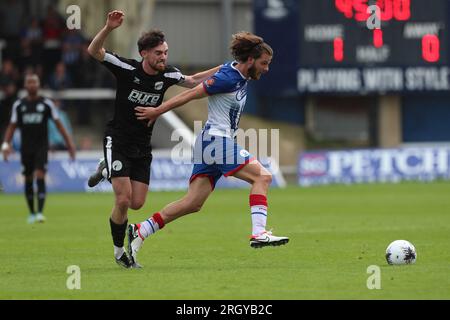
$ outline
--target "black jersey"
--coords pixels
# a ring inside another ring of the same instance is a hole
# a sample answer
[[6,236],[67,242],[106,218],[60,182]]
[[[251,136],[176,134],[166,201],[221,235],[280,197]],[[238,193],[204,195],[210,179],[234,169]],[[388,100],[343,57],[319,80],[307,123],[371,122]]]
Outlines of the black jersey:
[[51,117],[54,120],[60,119],[59,118],[57,110],[53,102],[49,99],[42,97],[32,101],[28,100],[26,97],[18,100],[13,104],[11,118],[11,123],[15,123],[20,128],[21,134],[21,152],[31,153],[43,148],[48,149],[48,121]]
[[114,138],[115,142],[125,146],[129,149],[137,149],[147,151],[151,148],[150,142],[154,123],[148,128],[148,121],[144,120],[137,120],[134,108],[137,106],[157,107],[163,102],[163,98],[166,91],[170,86],[183,82],[185,77],[179,70],[168,65],[165,70],[155,75],[148,75],[143,69],[142,62],[132,59],[127,59],[110,52],[106,52],[103,63],[115,76],[117,80],[117,84],[114,116],[112,120],[108,122],[106,133]]

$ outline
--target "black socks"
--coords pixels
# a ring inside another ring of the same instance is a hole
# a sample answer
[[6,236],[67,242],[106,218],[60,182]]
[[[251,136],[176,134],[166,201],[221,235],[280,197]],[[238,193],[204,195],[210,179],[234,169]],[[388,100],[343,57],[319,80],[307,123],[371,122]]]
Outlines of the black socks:
[[125,236],[128,220],[125,221],[122,225],[116,224],[110,218],[110,222],[111,232],[113,240],[114,246],[118,247],[122,247],[124,246],[124,242]]
[[37,184],[38,192],[37,196],[38,200],[38,212],[42,213],[43,208],[44,206],[46,195],[46,189],[45,180],[43,179],[37,179]]
[[31,215],[35,213],[34,206],[34,195],[33,184],[33,180],[27,180],[26,178],[25,183],[25,195],[28,206]]

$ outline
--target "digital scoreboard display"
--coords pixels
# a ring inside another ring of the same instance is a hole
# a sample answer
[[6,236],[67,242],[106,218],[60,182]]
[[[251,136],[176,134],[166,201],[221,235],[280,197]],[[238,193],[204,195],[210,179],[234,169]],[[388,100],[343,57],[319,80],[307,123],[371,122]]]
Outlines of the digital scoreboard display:
[[429,91],[450,91],[449,50],[449,32],[450,0],[301,0],[299,10],[300,37],[299,44],[299,68],[297,78],[299,91],[312,93],[355,92],[363,93],[380,92]]

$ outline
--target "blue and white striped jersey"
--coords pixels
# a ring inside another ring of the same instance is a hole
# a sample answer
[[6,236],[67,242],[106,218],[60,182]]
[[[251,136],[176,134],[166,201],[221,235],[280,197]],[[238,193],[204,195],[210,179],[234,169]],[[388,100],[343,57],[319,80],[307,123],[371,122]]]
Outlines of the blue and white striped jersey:
[[235,66],[238,62],[234,61],[224,65],[211,77],[203,82],[204,89],[208,95],[208,118],[205,127],[210,135],[214,135],[232,138],[236,129],[237,130],[240,118],[246,101],[247,89],[247,80]]

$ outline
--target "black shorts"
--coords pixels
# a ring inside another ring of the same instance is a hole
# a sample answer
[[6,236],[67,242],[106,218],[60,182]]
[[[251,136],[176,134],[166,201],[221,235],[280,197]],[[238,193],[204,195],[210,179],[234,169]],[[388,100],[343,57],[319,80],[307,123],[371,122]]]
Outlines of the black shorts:
[[144,183],[148,185],[150,180],[150,168],[152,160],[152,156],[151,152],[137,152],[128,146],[114,142],[112,136],[106,136],[104,140],[104,156],[106,161],[108,176],[108,180],[115,177],[128,177],[132,180]]
[[31,176],[35,170],[41,170],[45,172],[47,171],[48,155],[48,149],[43,147],[33,152],[31,152],[24,150],[21,151],[21,162],[23,167],[22,174],[26,176]]

